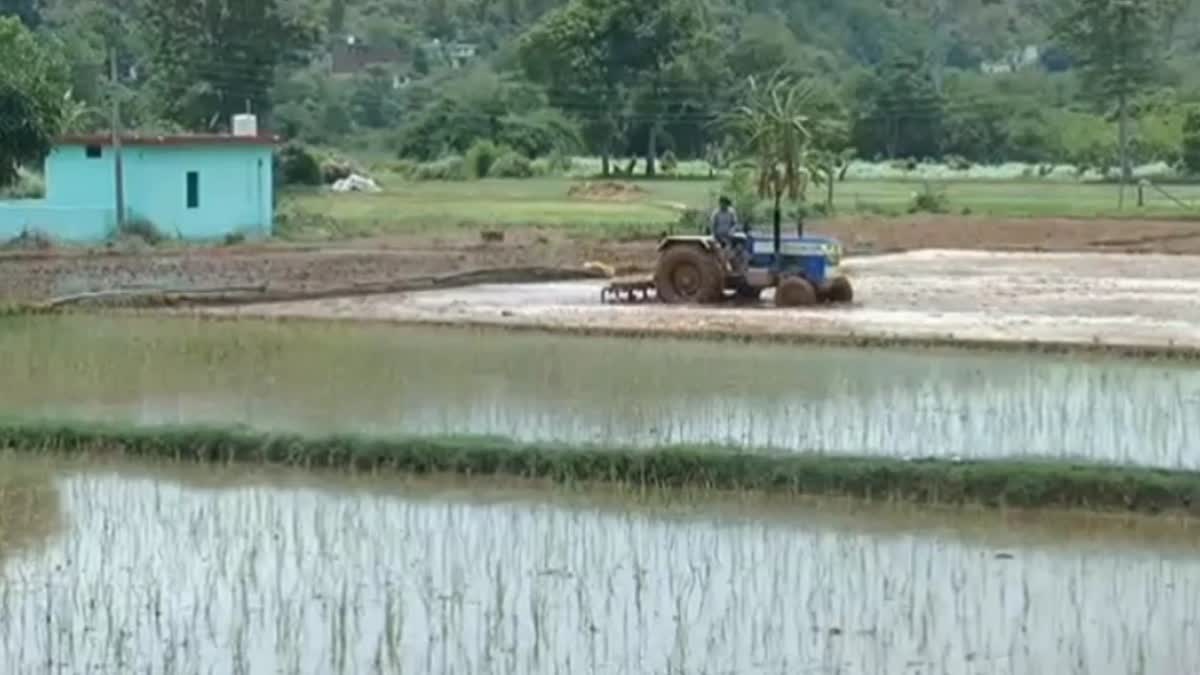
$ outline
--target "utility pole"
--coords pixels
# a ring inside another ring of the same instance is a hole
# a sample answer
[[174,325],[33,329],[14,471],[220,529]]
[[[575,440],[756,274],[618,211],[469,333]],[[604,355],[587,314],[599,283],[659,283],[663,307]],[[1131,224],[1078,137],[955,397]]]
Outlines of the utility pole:
[[121,138],[120,98],[119,93],[119,71],[117,49],[110,49],[110,71],[112,106],[110,125],[114,163],[116,222],[119,233],[125,227],[125,203]]
[[[1120,165],[1121,175],[1118,202],[1118,209],[1122,211],[1124,207],[1126,186],[1131,181],[1132,171],[1129,155],[1129,125],[1128,102],[1129,82],[1118,82],[1118,134]],[[1130,5],[1122,1],[1118,6],[1119,18],[1118,29],[1122,36],[1128,34]],[[1127,62],[1131,56],[1128,52],[1128,43],[1125,39],[1120,42],[1120,59],[1122,63]]]

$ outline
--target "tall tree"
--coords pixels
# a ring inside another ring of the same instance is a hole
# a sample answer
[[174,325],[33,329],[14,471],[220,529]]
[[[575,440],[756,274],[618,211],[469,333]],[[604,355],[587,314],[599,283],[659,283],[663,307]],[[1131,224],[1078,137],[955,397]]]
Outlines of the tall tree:
[[622,107],[622,75],[620,63],[605,49],[606,45],[597,40],[580,40],[581,36],[598,35],[602,19],[591,3],[573,2],[549,13],[519,39],[518,58],[527,75],[547,87],[553,104],[586,120],[591,137],[598,140],[604,175],[609,175]]
[[553,98],[602,120],[604,131],[615,135],[620,113],[636,100],[646,106],[650,125],[646,149],[647,173],[653,175],[657,153],[656,142],[662,119],[663,77],[669,67],[688,47],[698,34],[702,19],[699,6],[689,0],[664,0],[652,3],[641,0],[572,0],[568,5],[550,13],[523,36],[520,53],[527,74],[550,87]]
[[59,132],[67,93],[68,72],[65,64],[52,44],[38,39],[15,17],[0,18],[0,63],[5,64],[0,70],[0,186],[11,184],[17,175],[17,166],[22,163],[41,160],[49,150],[54,135]]
[[147,49],[152,89],[167,118],[193,129],[212,129],[227,122],[232,115],[245,111],[247,104],[264,117],[270,113],[270,90],[279,65],[294,61],[316,42],[319,34],[310,16],[299,14],[298,5],[277,0],[141,0],[140,22]]
[[630,40],[616,48],[632,77],[631,86],[642,89],[649,94],[649,128],[645,150],[646,175],[652,177],[656,174],[658,147],[657,142],[666,108],[666,93],[663,88],[664,75],[680,56],[686,52],[699,35],[701,6],[688,0],[666,0],[655,3],[634,0],[629,7],[617,7],[609,28],[621,41]]
[[41,21],[40,4],[37,0],[0,0],[0,17],[13,16],[17,18],[29,28],[37,28]]
[[347,0],[330,0],[326,15],[327,31],[332,35],[340,37],[345,27],[347,12]]
[[861,155],[881,147],[889,158],[902,157],[935,156],[941,153],[944,103],[929,72],[920,59],[911,54],[899,54],[891,57],[882,64],[877,74],[867,74],[853,87],[852,98],[860,103],[853,133]]
[[1131,102],[1153,80],[1156,68],[1161,65],[1162,55],[1156,42],[1157,21],[1164,6],[1157,0],[1072,0],[1069,10],[1056,25],[1054,33],[1074,57],[1086,91],[1094,100],[1115,104],[1118,121],[1119,158],[1123,185],[1131,181],[1130,134]]
[[1200,175],[1200,108],[1192,107],[1187,111],[1182,131],[1182,142],[1181,155],[1183,164],[1188,173],[1195,175]]

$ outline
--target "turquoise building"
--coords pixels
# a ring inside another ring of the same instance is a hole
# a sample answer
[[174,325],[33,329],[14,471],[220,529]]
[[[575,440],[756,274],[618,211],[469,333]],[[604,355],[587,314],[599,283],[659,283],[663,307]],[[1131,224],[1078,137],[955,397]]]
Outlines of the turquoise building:
[[[215,241],[237,233],[251,238],[270,236],[274,219],[273,138],[254,135],[185,135],[181,136],[131,136],[122,139],[123,186],[126,222],[149,222],[165,236],[190,241]],[[58,241],[84,243],[102,242],[116,234],[117,223],[115,154],[111,137],[99,136],[60,137],[45,162],[45,199],[0,201],[0,244],[28,231],[43,233]]]

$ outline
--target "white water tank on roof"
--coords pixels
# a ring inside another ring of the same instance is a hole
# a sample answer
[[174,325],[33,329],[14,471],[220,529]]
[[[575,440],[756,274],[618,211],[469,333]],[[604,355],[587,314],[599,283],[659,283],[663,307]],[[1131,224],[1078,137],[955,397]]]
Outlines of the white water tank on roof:
[[232,129],[235,136],[241,136],[256,137],[258,133],[257,116],[252,114],[238,114],[233,117]]

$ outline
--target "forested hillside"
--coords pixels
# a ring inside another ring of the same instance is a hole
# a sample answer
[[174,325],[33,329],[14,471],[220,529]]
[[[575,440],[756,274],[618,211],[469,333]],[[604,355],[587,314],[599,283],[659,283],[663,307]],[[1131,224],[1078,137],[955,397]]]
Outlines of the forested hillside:
[[[0,13],[15,16],[39,44],[38,91],[55,90],[61,97],[42,107],[47,127],[76,131],[107,128],[111,101],[119,99],[125,124],[146,130],[226,128],[231,114],[253,109],[274,132],[307,142],[389,152],[419,162],[464,152],[482,138],[531,158],[570,154],[727,160],[731,150],[718,118],[737,106],[749,78],[782,73],[814,83],[814,114],[844,121],[844,137],[828,141],[863,158],[943,158],[979,162],[1021,161],[1110,166],[1116,163],[1118,98],[1127,102],[1132,160],[1178,162],[1187,154],[1186,119],[1192,103],[1200,103],[1200,3],[1182,0],[587,0],[0,0]],[[1135,28],[1084,37],[1125,60],[1105,65],[1071,41],[1072,12],[1104,12],[1125,2]],[[0,126],[10,138],[30,130],[29,113],[6,91],[30,88],[11,72],[0,77]],[[19,48],[17,29],[0,31],[0,56]]]

